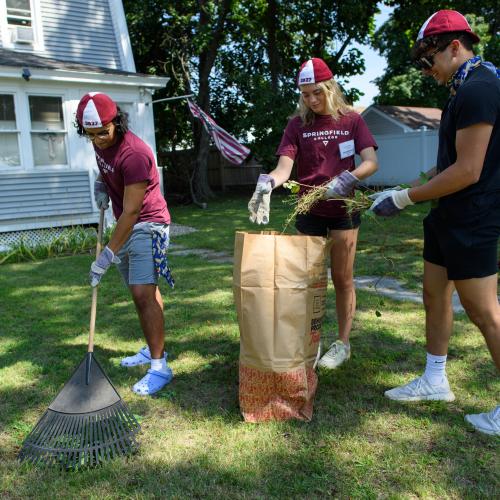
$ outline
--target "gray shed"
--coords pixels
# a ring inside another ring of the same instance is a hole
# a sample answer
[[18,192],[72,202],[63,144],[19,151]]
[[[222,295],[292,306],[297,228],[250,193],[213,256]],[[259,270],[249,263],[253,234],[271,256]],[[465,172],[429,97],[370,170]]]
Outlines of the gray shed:
[[372,105],[365,109],[361,114],[375,138],[379,147],[377,152],[379,161],[379,171],[367,180],[367,184],[378,186],[390,186],[402,183],[407,183],[418,177],[420,172],[430,170],[435,164],[438,146],[438,132],[442,110],[435,108]]

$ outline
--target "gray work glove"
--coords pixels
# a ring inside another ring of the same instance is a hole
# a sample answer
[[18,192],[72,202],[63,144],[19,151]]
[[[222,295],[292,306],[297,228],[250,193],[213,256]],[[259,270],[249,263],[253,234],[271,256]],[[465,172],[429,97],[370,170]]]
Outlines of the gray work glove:
[[267,174],[261,174],[259,176],[255,191],[248,205],[248,209],[250,214],[249,219],[252,223],[263,224],[268,224],[269,220],[270,206],[270,200],[272,189],[274,188],[275,182],[271,176]]
[[323,199],[345,198],[351,195],[352,191],[359,182],[359,179],[350,172],[345,170],[330,181],[326,186],[327,190],[323,196]]
[[102,277],[112,263],[118,264],[122,261],[114,255],[113,251],[106,246],[95,261],[91,265],[89,276],[90,283],[93,288],[99,284]]
[[94,196],[96,204],[99,209],[104,209],[104,210],[108,209],[109,205],[109,196],[105,185],[102,181],[94,180]]
[[400,213],[406,207],[414,204],[409,197],[408,192],[410,188],[402,189],[396,189],[388,190],[373,194],[369,196],[371,199],[375,200],[369,209],[377,215],[384,217],[390,217]]

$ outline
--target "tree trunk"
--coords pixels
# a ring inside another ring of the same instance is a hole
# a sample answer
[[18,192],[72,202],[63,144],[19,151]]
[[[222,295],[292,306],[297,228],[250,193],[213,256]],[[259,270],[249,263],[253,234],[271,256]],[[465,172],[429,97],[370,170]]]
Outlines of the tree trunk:
[[[227,25],[227,19],[231,6],[231,0],[224,0],[220,6],[220,10],[216,21],[210,18],[209,10],[206,7],[209,0],[200,0],[200,21],[199,23],[200,31],[205,30],[211,25],[213,26],[211,38],[199,56],[198,73],[199,81],[198,104],[204,112],[209,113],[210,101],[210,88],[209,81],[210,73],[213,67],[218,50],[225,37]],[[205,201],[215,196],[208,183],[208,156],[210,140],[209,136],[203,126],[199,129],[195,131],[195,145],[196,159],[193,174],[193,188],[195,197],[200,201]]]
[[279,88],[279,77],[281,74],[281,62],[276,39],[278,8],[276,0],[268,0],[267,14],[266,17],[267,39],[267,51],[268,55],[271,80],[271,87],[274,94],[278,94]]
[[193,191],[196,199],[193,201],[204,201],[212,198],[215,196],[209,185],[208,178],[208,161],[209,155],[210,137],[204,128],[202,128],[198,145],[193,179]]

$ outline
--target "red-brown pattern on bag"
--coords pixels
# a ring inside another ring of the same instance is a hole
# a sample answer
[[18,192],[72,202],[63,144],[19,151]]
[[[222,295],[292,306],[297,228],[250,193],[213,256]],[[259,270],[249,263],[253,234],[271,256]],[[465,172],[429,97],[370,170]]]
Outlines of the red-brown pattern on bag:
[[313,401],[317,386],[317,375],[312,368],[299,368],[282,373],[266,372],[246,366],[240,365],[239,373],[240,399],[240,405],[245,421],[250,422],[258,422],[274,420],[286,420],[290,419],[311,420],[313,411]]

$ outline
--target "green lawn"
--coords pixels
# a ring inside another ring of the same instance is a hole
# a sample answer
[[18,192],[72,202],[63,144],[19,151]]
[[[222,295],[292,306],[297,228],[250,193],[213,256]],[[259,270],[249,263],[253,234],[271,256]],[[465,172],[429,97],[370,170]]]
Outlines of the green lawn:
[[[196,257],[173,256],[171,262],[177,282],[175,292],[164,286],[167,347],[176,379],[155,398],[140,398],[129,389],[146,369],[122,369],[119,360],[144,345],[135,311],[115,269],[108,272],[99,290],[95,354],[129,407],[141,419],[140,452],[132,458],[112,461],[97,469],[74,473],[38,469],[17,463],[16,458],[20,445],[86,352],[91,291],[86,281],[91,255],[79,255],[34,262],[0,265],[0,497],[5,498],[287,498],[492,498],[499,494],[500,440],[470,431],[463,419],[464,413],[489,410],[498,402],[500,384],[481,335],[463,315],[457,315],[447,371],[457,399],[454,403],[400,404],[383,398],[384,390],[418,375],[425,364],[422,305],[381,300],[375,293],[358,293],[358,311],[352,334],[352,359],[334,373],[321,372],[313,422],[244,424],[238,411],[238,330],[231,292],[232,265],[210,263]],[[412,289],[419,289],[421,278],[422,220],[426,207],[410,207],[401,217],[385,222],[366,221],[361,228],[356,273],[399,277]],[[204,210],[193,207],[172,207],[173,221],[198,228],[199,232],[173,239],[180,245],[232,252],[234,231],[254,229],[247,220],[246,195],[221,197]],[[272,229],[281,230],[287,208],[275,194],[271,213]],[[334,327],[334,292],[330,289],[324,342],[330,341]]]

